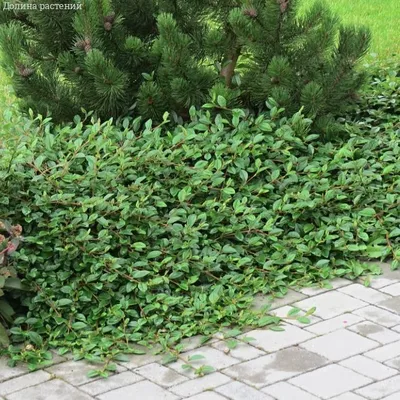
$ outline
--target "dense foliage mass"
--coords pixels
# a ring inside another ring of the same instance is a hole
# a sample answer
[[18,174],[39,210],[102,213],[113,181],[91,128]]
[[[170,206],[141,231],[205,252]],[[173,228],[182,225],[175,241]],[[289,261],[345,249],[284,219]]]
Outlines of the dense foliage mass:
[[[255,292],[284,293],[289,286],[306,285],[336,276],[356,277],[373,268],[357,259],[393,259],[393,267],[398,267],[400,256],[400,157],[399,120],[397,116],[370,127],[364,121],[348,126],[351,138],[343,144],[322,143],[308,130],[311,122],[299,113],[290,118],[283,117],[277,107],[255,119],[243,110],[235,109],[229,115],[212,117],[208,111],[197,111],[192,107],[190,123],[169,130],[165,122],[155,128],[149,120],[142,129],[140,119],[125,119],[118,128],[109,122],[82,122],[76,117],[74,125],[55,128],[49,121],[38,118],[18,141],[9,141],[0,151],[0,178],[3,183],[0,214],[24,225],[27,240],[18,257],[18,269],[35,293],[24,296],[28,314],[17,319],[11,331],[15,340],[26,340],[28,332],[36,332],[34,343],[73,349],[90,358],[127,350],[127,343],[153,341],[172,343],[187,335],[208,334],[219,327],[248,323],[262,326],[275,322],[269,316],[254,318],[247,309]],[[394,85],[398,93],[398,78],[393,78]]]
[[[342,25],[326,6],[318,2],[303,15],[298,14],[298,0],[200,0],[181,1],[171,0],[139,0],[126,5],[126,1],[112,0],[82,0],[82,9],[59,9],[59,4],[73,4],[73,1],[46,1],[47,8],[24,9],[24,1],[2,13],[0,32],[0,44],[4,53],[3,65],[13,81],[17,96],[22,98],[26,106],[43,114],[50,110],[54,120],[69,120],[82,109],[95,110],[102,119],[139,111],[142,117],[160,121],[165,110],[172,112],[176,119],[188,119],[188,108],[209,102],[220,108],[248,107],[255,111],[265,110],[265,101],[272,96],[290,116],[303,105],[306,116],[314,119],[319,131],[331,132],[335,127],[330,115],[341,110],[353,99],[364,80],[365,75],[354,68],[368,48],[370,40],[369,30]],[[218,96],[226,98],[226,103],[217,102]]]

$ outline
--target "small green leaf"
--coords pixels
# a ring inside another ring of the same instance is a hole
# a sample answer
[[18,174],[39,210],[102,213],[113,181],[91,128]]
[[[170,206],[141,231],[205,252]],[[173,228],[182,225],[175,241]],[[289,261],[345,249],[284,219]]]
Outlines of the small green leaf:
[[168,364],[176,361],[177,359],[177,357],[175,355],[171,354],[167,354],[162,360],[162,364]]
[[235,189],[234,189],[230,187],[227,187],[223,189],[223,193],[227,194],[228,195],[234,195],[235,193]]
[[115,361],[125,362],[129,362],[130,361],[130,357],[129,356],[125,354],[120,353],[114,356],[114,358]]
[[260,318],[257,323],[258,326],[261,327],[268,325],[269,325],[276,322],[276,317],[270,316],[264,316]]
[[302,317],[298,317],[297,320],[299,322],[303,324],[308,324],[312,321],[310,319],[304,316],[300,316]]
[[212,337],[210,336],[202,336],[200,339],[200,344],[204,344],[210,340],[211,340]]
[[227,346],[230,350],[234,349],[238,346],[239,342],[236,340],[230,339],[225,342]]
[[134,242],[136,243],[132,243],[134,244],[132,245],[135,250],[141,250],[145,248],[146,248],[146,244],[142,242]]
[[293,316],[298,314],[301,310],[298,308],[292,308],[287,314],[287,316]]
[[94,378],[100,376],[100,371],[98,370],[91,370],[87,373],[87,377],[90,378]]
[[88,325],[83,322],[76,322],[71,325],[74,330],[79,330],[83,329],[87,327],[87,326]]
[[314,314],[316,310],[316,307],[313,307],[309,309],[305,315],[308,316]]
[[226,104],[226,100],[223,96],[219,95],[218,94],[217,100],[218,104],[220,107],[225,108],[227,103]]
[[189,216],[187,220],[187,226],[189,227],[193,227],[197,219],[196,215],[192,215],[194,214],[190,215]]
[[376,214],[375,210],[372,208],[366,208],[358,212],[359,216],[372,217],[376,215]]
[[210,302],[213,304],[217,303],[221,296],[223,292],[223,288],[222,285],[216,285],[210,294],[209,297]]
[[279,331],[277,332],[281,331],[284,331],[285,329],[283,327],[279,326],[271,326],[269,329],[273,331]]
[[392,238],[400,236],[400,228],[396,228],[394,229],[390,232],[389,237]]
[[236,249],[233,247],[229,245],[225,245],[222,250],[223,254],[224,253],[230,254],[237,253]]
[[209,374],[215,372],[215,368],[211,366],[207,365],[205,365],[201,367],[201,371],[203,375]]
[[6,330],[2,323],[0,321],[0,347],[4,347],[2,348],[8,347],[10,343],[8,335]]
[[57,301],[56,300],[56,305],[61,307],[62,306],[66,306],[71,304],[74,302],[70,299],[61,299]]
[[159,257],[162,253],[161,251],[155,250],[157,251],[152,251],[148,253],[147,258],[147,259],[151,259]]
[[273,171],[271,175],[271,180],[273,181],[277,179],[280,175],[280,171],[281,170],[277,169]]
[[256,339],[252,337],[249,337],[245,336],[247,337],[242,337],[241,340],[246,343],[253,341],[257,340]]
[[42,346],[43,342],[43,340],[41,336],[37,333],[33,331],[29,331],[31,332],[28,332],[28,336],[30,341],[34,344],[39,347]]
[[150,274],[150,272],[148,271],[143,270],[141,271],[134,271],[132,275],[133,278],[135,279],[139,279],[144,277]]
[[200,354],[198,354],[188,357],[188,361],[190,361],[188,362],[195,361],[199,360],[202,359],[206,358],[204,356]]
[[248,179],[248,175],[247,171],[243,170],[241,170],[239,174],[241,179],[243,183],[246,183]]
[[322,268],[330,264],[330,260],[321,259],[323,260],[319,260],[316,264],[317,269],[318,268]]

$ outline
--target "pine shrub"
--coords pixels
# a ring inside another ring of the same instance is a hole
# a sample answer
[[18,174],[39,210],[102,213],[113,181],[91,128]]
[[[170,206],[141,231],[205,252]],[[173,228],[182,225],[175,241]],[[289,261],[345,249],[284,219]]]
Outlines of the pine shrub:
[[[84,0],[74,5],[82,4],[82,9],[56,9],[56,4],[69,5],[72,1],[48,0],[36,9],[27,0],[14,5],[14,9],[2,10],[0,40],[3,56],[3,66],[12,77],[17,96],[21,98],[25,108],[30,108],[42,114],[50,112],[55,121],[68,120],[83,110],[95,110],[100,117],[107,118],[134,113],[160,121],[165,110],[174,113],[177,120],[188,119],[188,111],[191,105],[198,106],[208,103],[219,109],[245,107],[257,112],[264,110],[268,99],[272,98],[291,115],[303,105],[306,116],[313,118],[320,132],[334,130],[332,115],[340,111],[353,100],[364,79],[364,74],[356,70],[357,61],[367,52],[370,40],[368,29],[342,25],[324,4],[317,2],[303,16],[298,13],[299,0],[140,0],[132,2],[117,0]],[[218,95],[226,99],[223,105],[217,103]]]

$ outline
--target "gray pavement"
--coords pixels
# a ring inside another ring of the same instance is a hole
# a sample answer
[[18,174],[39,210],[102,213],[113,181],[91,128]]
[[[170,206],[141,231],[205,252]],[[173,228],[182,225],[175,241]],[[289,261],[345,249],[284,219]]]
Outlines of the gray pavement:
[[[229,349],[219,334],[204,346],[200,344],[199,338],[186,339],[187,351],[181,354],[183,359],[168,365],[162,365],[160,356],[150,355],[132,356],[128,362],[119,364],[116,373],[107,379],[89,379],[86,374],[94,367],[82,361],[76,362],[58,357],[55,365],[29,374],[24,366],[10,368],[6,366],[7,359],[0,359],[0,399],[17,400],[193,400],[312,400],[322,399],[343,400],[400,400],[400,270],[392,272],[387,264],[383,264],[384,274],[373,279],[368,289],[359,283],[341,279],[333,280],[331,289],[306,288],[298,291],[290,290],[287,296],[274,302],[273,312],[284,317],[293,305],[305,311],[312,307],[317,308],[309,323],[304,325],[294,320],[287,321],[282,332],[260,329],[251,330],[238,337],[239,343],[235,349]],[[191,370],[183,369],[184,360],[198,353],[206,358],[191,362],[193,366],[211,365],[216,371],[198,378]],[[259,307],[268,302],[268,298],[257,296],[254,307]],[[244,337],[253,337],[252,341],[246,342]]]

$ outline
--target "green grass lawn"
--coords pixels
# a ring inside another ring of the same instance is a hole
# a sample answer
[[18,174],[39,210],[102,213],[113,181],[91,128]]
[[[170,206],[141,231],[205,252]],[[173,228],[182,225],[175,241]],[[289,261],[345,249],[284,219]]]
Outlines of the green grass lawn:
[[[375,53],[380,61],[384,61],[391,58],[395,54],[400,58],[400,4],[399,0],[332,0],[327,2],[333,11],[334,11],[341,17],[343,22],[346,23],[368,26],[372,32],[372,42],[371,53]],[[308,7],[313,4],[315,0],[303,0],[303,7]]]
[[[9,109],[15,102],[15,99],[13,95],[12,88],[4,72],[0,69],[0,130],[4,120],[4,114],[5,110]],[[1,137],[1,133],[0,131],[0,135]]]
[[12,91],[7,78],[4,72],[0,69],[0,106],[1,104],[0,110],[5,106],[12,104]]

